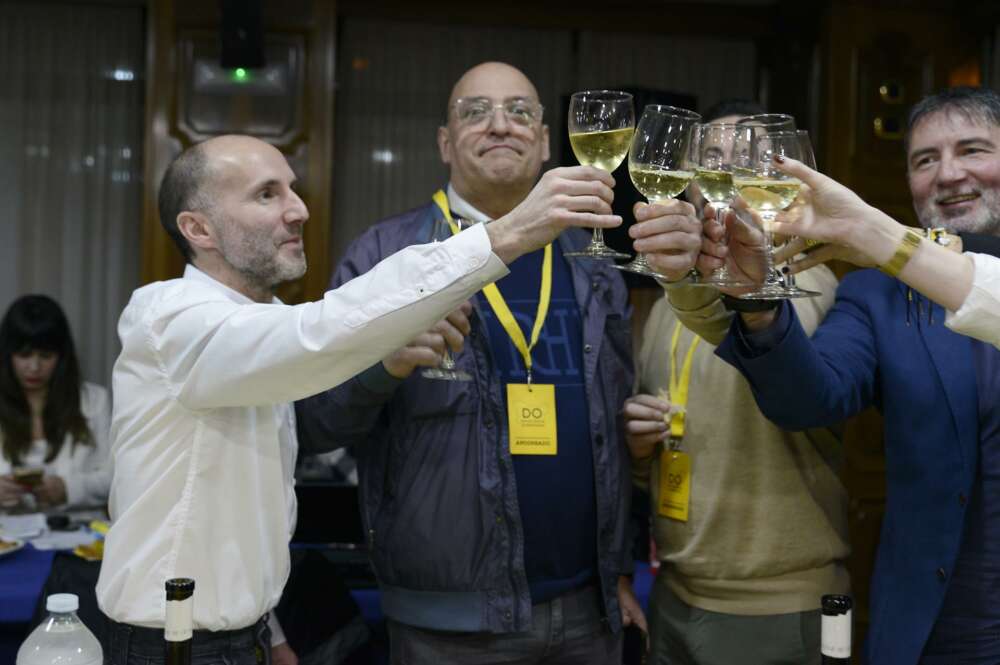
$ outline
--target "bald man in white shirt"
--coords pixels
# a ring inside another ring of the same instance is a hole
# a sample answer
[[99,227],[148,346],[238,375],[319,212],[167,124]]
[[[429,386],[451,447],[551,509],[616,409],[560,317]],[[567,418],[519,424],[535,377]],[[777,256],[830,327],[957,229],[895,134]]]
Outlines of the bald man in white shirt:
[[[444,242],[407,248],[316,302],[287,307],[274,297],[275,287],[306,272],[301,230],[309,212],[294,190],[295,177],[283,155],[271,145],[247,136],[222,136],[185,150],[168,168],[160,192],[160,219],[188,261],[183,278],[143,286],[134,293],[118,324],[123,348],[113,371],[112,451],[115,467],[109,508],[112,520],[96,594],[101,608],[112,621],[107,654],[110,663],[160,662],[164,659],[165,580],[181,576],[195,579],[193,663],[256,663],[258,649],[268,654],[267,614],[277,604],[289,570],[288,542],[295,518],[293,472],[297,448],[292,401],[330,388],[384,358],[452,311],[479,289],[506,274],[506,263],[547,244],[569,226],[614,227],[622,221],[610,213],[613,178],[596,168],[580,167],[550,170],[520,205],[493,224],[472,229]],[[460,333],[447,339],[453,349],[462,345]]]

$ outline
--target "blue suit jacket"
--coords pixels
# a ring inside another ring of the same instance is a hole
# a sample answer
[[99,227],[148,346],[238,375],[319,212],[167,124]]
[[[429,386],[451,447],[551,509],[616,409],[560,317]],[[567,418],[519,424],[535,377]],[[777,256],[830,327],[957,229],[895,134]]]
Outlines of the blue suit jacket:
[[837,302],[810,341],[795,319],[774,347],[755,357],[736,325],[717,353],[747,376],[762,412],[781,427],[792,430],[834,424],[874,404],[885,417],[887,504],[872,584],[871,625],[866,650],[867,662],[880,665],[913,665],[917,662],[939,612],[961,543],[966,503],[974,480],[979,448],[978,399],[971,340],[944,327],[945,312],[898,281],[871,269],[848,274],[838,289]]

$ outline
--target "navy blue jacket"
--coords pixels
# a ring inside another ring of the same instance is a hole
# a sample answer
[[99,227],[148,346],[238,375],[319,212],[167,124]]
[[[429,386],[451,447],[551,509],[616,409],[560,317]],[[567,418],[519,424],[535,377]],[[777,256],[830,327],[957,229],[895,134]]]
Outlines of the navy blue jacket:
[[966,501],[973,485],[979,449],[977,386],[971,340],[944,327],[945,312],[901,283],[873,269],[851,273],[841,282],[835,304],[809,342],[796,319],[775,347],[755,358],[737,329],[732,330],[717,353],[744,373],[750,382],[762,412],[782,428],[796,430],[834,424],[874,404],[884,415],[887,498],[872,586],[867,662],[880,665],[914,665],[918,660],[940,610],[961,543]]
[[[403,381],[393,378],[380,363],[342,385],[296,404],[300,443],[310,452],[349,445],[358,459],[362,516],[386,615],[406,624],[441,630],[506,633],[531,629],[531,601],[523,564],[523,541],[512,457],[509,451],[505,402],[483,318],[476,310],[464,350],[455,357],[456,364],[475,378],[467,383],[426,379],[417,371]],[[622,624],[617,598],[617,577],[631,570],[631,552],[627,541],[630,487],[629,460],[620,411],[633,386],[633,369],[627,292],[620,274],[603,261],[570,261],[574,291],[582,316],[584,371],[595,473],[598,567],[608,623],[614,631]],[[432,203],[374,225],[351,245],[334,274],[330,288],[341,285],[405,246],[431,241],[440,211]],[[589,234],[574,229],[559,236],[563,252],[584,247]]]

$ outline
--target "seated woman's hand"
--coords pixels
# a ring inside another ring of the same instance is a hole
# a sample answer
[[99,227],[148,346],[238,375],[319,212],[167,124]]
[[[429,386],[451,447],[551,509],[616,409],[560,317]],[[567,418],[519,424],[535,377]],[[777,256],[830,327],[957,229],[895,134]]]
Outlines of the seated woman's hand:
[[56,475],[45,474],[40,483],[31,490],[42,507],[53,507],[66,503],[67,499],[66,485],[62,478]]

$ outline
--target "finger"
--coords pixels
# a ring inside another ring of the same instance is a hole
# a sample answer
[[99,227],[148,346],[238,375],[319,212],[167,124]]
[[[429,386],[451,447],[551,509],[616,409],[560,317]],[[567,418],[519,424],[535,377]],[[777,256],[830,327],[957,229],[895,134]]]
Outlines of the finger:
[[675,199],[672,199],[649,204],[641,208],[637,206],[634,209],[635,216],[637,221],[641,222],[661,216],[673,215],[694,217],[695,211],[694,207],[689,203]]
[[434,367],[439,365],[443,358],[442,354],[427,346],[420,346],[418,347],[408,347],[399,353],[401,361],[412,366],[419,366]]
[[775,263],[779,263],[784,261],[789,260],[806,249],[806,239],[799,237],[794,237],[775,251],[774,256]]
[[467,336],[471,330],[471,323],[469,317],[471,313],[471,304],[465,303],[469,307],[467,312],[463,306],[450,313],[446,318],[444,322],[462,336]]
[[574,180],[561,180],[558,184],[556,191],[561,194],[571,196],[594,196],[610,203],[614,197],[614,192],[613,188],[602,182],[598,181]]
[[633,246],[636,251],[642,253],[660,253],[668,255],[687,254],[693,259],[701,250],[703,243],[701,234],[681,231],[671,231],[637,239],[633,241]]
[[670,409],[670,403],[650,394],[643,393],[639,393],[627,399],[624,406],[626,409],[631,405],[637,404],[649,408],[665,411]]
[[569,180],[600,181],[612,188],[615,186],[615,180],[609,172],[590,166],[575,166],[573,167],[564,167],[555,170],[557,176]]
[[636,615],[633,618],[636,624],[640,630],[644,633],[648,633],[648,624],[644,614],[640,609]]
[[464,344],[465,335],[461,331],[446,320],[438,323],[435,327],[435,331],[441,335],[449,348],[456,353],[460,352]]
[[567,210],[582,212],[592,212],[600,214],[607,214],[611,212],[610,200],[605,200],[596,196],[567,196],[558,203]]
[[836,254],[837,248],[832,245],[825,245],[809,253],[804,255],[801,259],[790,262],[788,266],[791,274],[797,274],[815,266],[825,263],[836,258]]
[[672,231],[680,231],[701,237],[703,230],[703,225],[693,216],[671,214],[658,216],[645,221],[634,224],[629,228],[629,235],[633,238],[641,238]]
[[634,419],[626,422],[626,432],[631,435],[638,436],[664,433],[668,427],[662,415],[658,418],[653,417],[649,419]]
[[659,253],[645,253],[647,261],[654,269],[657,272],[664,276],[669,281],[676,281],[684,278],[696,265],[698,256],[690,253],[671,255]]
[[433,330],[422,334],[413,340],[405,349],[422,348],[426,348],[431,349],[434,353],[441,354],[445,351],[446,342],[444,336],[439,332]]
[[773,160],[778,170],[786,174],[797,178],[811,187],[815,189],[822,185],[827,178],[821,174],[811,169],[801,162],[785,156],[775,154]]
[[620,216],[608,214],[597,214],[586,212],[579,212],[567,211],[561,215],[561,221],[564,226],[599,228],[614,228],[621,225],[623,220]]

